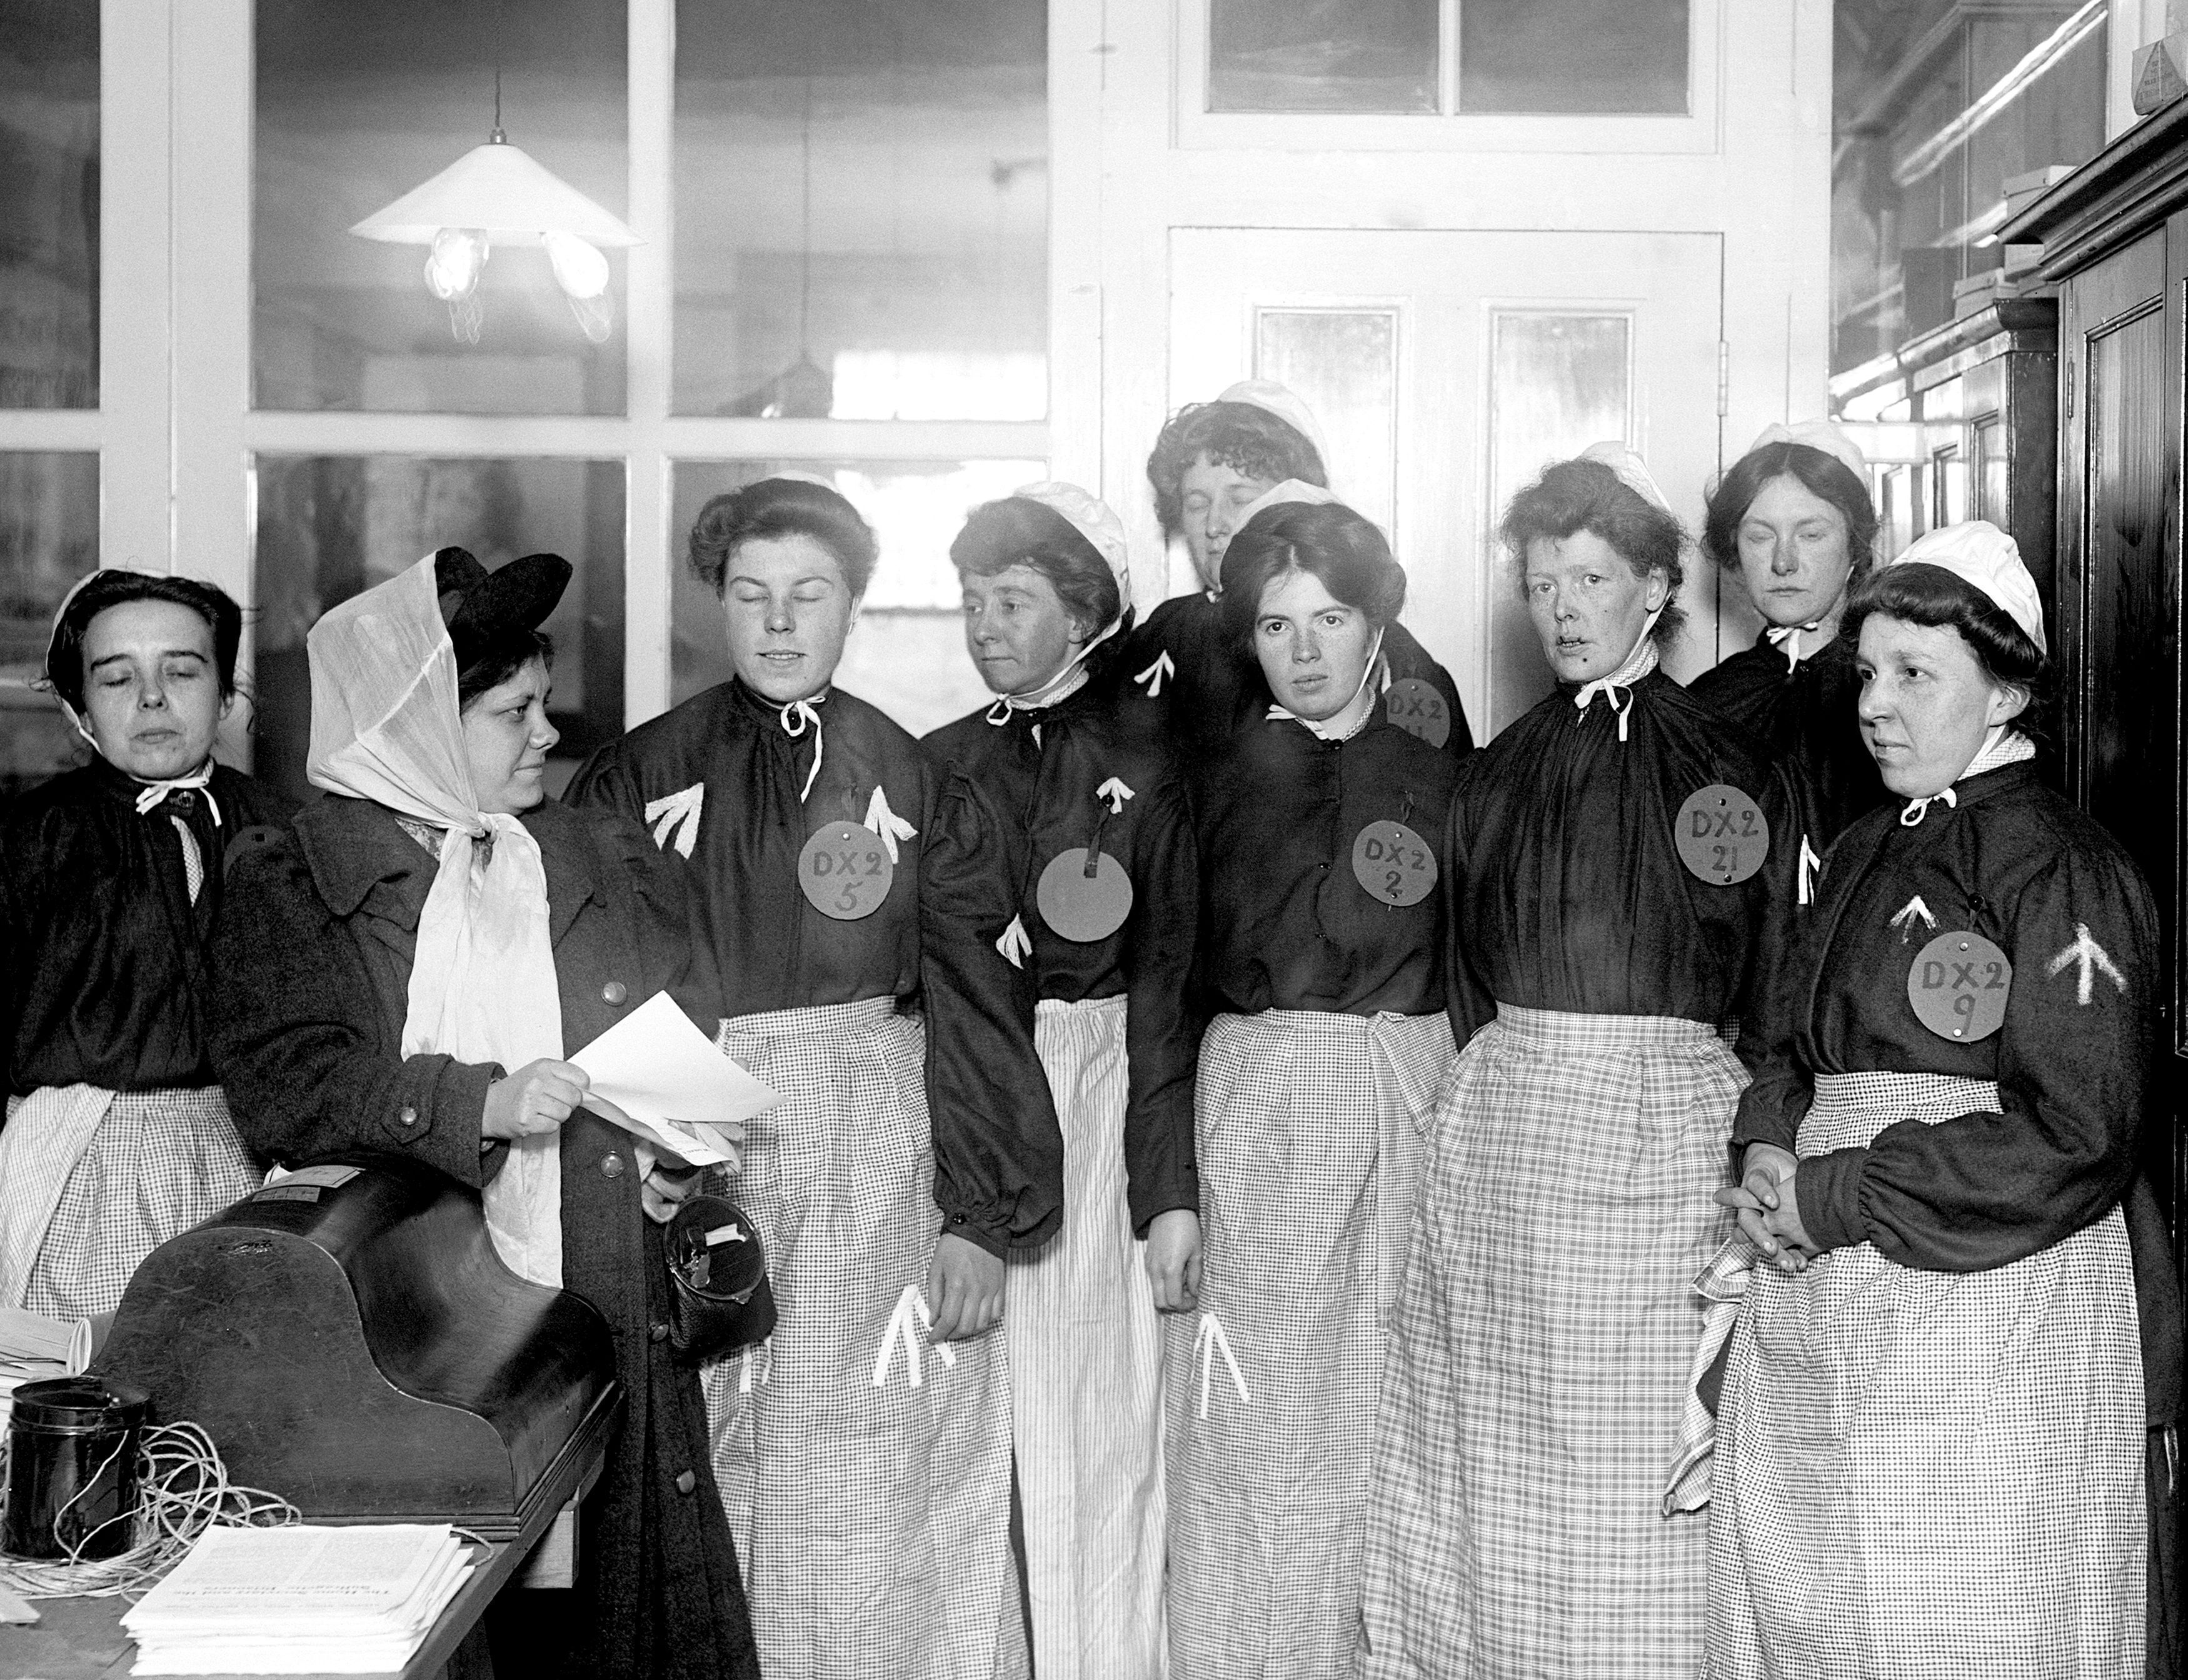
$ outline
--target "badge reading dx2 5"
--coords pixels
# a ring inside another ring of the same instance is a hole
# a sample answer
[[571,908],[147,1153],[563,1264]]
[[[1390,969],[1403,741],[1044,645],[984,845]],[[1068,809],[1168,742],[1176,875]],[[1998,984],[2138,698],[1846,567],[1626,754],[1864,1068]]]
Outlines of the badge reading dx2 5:
[[1435,857],[1423,837],[1405,824],[1388,820],[1370,823],[1357,834],[1351,858],[1356,877],[1370,895],[1389,905],[1409,907],[1426,898],[1435,884],[1438,871]]
[[1727,886],[1744,882],[1759,871],[1767,857],[1770,838],[1768,821],[1756,803],[1735,786],[1713,783],[1697,791],[1684,802],[1676,818],[1675,843],[1681,860],[1695,877],[1711,884]]
[[888,896],[894,868],[879,836],[858,824],[840,820],[824,826],[809,839],[800,854],[798,865],[798,885],[815,908],[834,920],[860,920],[877,910]]
[[2005,1020],[2012,977],[2011,963],[2001,949],[1990,940],[1967,930],[1939,934],[1921,950],[1909,971],[1907,987],[1910,1005],[1923,1024],[1939,1037],[1960,1043],[1978,1041],[1998,1031]]

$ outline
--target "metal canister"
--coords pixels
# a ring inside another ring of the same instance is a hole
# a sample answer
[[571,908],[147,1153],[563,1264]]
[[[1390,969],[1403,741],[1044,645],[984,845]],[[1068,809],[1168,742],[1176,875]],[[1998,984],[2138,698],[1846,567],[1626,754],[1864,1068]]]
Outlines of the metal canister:
[[137,1497],[138,1435],[148,1407],[145,1395],[130,1389],[110,1389],[95,1374],[29,1383],[14,1390],[8,1430],[8,1465],[3,1515],[0,1515],[0,1552],[26,1559],[109,1558],[130,1549]]

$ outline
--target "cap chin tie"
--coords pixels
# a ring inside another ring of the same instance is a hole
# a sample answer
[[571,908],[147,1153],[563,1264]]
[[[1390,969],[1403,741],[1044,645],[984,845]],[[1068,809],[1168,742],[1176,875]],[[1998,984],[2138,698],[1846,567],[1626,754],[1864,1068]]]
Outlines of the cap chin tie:
[[221,811],[209,788],[215,763],[210,754],[196,770],[178,778],[144,781],[135,800],[135,808],[139,815],[147,815],[164,802],[170,793],[180,791],[201,792],[216,828],[223,826]]

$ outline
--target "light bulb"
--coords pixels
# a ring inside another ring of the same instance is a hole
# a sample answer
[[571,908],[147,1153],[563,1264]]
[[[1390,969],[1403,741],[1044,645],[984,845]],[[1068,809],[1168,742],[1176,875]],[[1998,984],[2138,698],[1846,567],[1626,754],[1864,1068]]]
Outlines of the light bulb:
[[573,301],[588,301],[603,296],[610,279],[610,266],[602,253],[589,243],[564,231],[549,230],[542,235],[557,283]]
[[441,228],[434,237],[425,269],[426,282],[437,297],[452,304],[471,295],[476,290],[490,250],[485,231],[473,228]]

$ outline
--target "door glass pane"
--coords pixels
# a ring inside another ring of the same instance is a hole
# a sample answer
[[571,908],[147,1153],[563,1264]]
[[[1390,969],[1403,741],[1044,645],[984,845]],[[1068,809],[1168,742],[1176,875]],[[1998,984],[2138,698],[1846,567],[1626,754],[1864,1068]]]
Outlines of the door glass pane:
[[1281,383],[1300,397],[1320,422],[1332,459],[1327,463],[1333,488],[1394,539],[1398,312],[1394,308],[1345,310],[1266,307],[1256,309],[1255,376]]
[[1963,522],[1970,517],[1970,476],[1967,460],[1958,446],[1932,452],[1931,466],[1932,496],[1932,528]]
[[98,267],[99,77],[99,6],[82,0],[0,0],[0,408],[87,409],[98,406]]
[[70,587],[99,565],[99,457],[90,453],[0,453],[0,800],[14,795],[88,758],[57,700],[27,685],[42,675],[54,617]]
[[760,0],[678,0],[674,187],[676,216],[674,404],[676,413],[770,417],[1038,420],[1046,414],[1047,110],[1046,8],[1041,0],[812,1],[789,8]]
[[1973,431],[1976,460],[1974,487],[1975,516],[1988,521],[2005,529],[2011,529],[2005,429],[1999,416],[1994,414],[1975,422]]
[[1326,0],[1211,0],[1209,110],[1218,112],[1434,113],[1438,108],[1438,0],[1351,0],[1340,6]]
[[305,797],[310,693],[305,633],[324,611],[448,544],[467,548],[490,569],[525,554],[551,550],[571,561],[575,576],[544,628],[555,642],[550,717],[562,737],[550,760],[549,787],[558,793],[586,753],[623,731],[624,467],[620,460],[515,459],[263,455],[256,461],[257,771],[298,798]]
[[1459,0],[1459,110],[1466,113],[1683,114],[1689,108],[1689,0]]
[[491,243],[478,278],[477,341],[461,336],[453,308],[427,289],[426,245],[369,241],[347,231],[486,143],[494,126],[497,38],[501,65],[500,120],[510,144],[617,218],[627,211],[626,21],[621,0],[531,0],[519,6],[431,0],[257,0],[252,271],[254,403],[265,409],[559,414],[621,414],[625,407],[625,262],[621,250],[606,250],[612,319],[601,342],[591,342],[540,246]]
[[680,546],[707,500],[791,466],[826,476],[877,532],[881,557],[838,671],[839,683],[917,736],[956,719],[992,698],[967,654],[962,635],[960,589],[948,550],[971,508],[1046,476],[1046,464],[1039,459],[816,463],[753,460],[680,463],[674,477],[674,528],[680,545],[672,595],[672,700],[677,702],[731,677],[719,600],[685,565]]
[[1513,498],[1554,461],[1571,458],[1592,443],[1631,437],[1631,318],[1626,315],[1497,310],[1492,312],[1486,543],[1490,554],[1492,735],[1525,713],[1549,692],[1555,683],[1518,589],[1515,571],[1494,533]]

